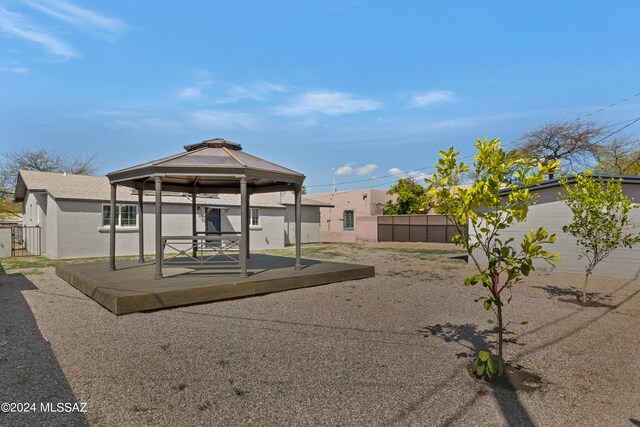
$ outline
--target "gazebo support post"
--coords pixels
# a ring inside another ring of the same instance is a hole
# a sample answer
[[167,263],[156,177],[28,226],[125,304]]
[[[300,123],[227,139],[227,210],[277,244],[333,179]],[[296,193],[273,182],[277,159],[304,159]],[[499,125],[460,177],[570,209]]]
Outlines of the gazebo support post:
[[301,203],[302,191],[301,185],[296,185],[294,190],[295,198],[295,251],[296,255],[295,266],[295,270],[297,271],[301,270],[301,209]]
[[247,213],[246,215],[247,219],[246,223],[247,235],[246,254],[248,260],[251,257],[250,254],[250,237],[251,227],[250,204],[251,194],[247,192],[247,203],[246,207]]
[[159,280],[163,278],[162,272],[163,256],[162,226],[162,178],[156,175],[155,180],[155,252],[155,279]]
[[138,190],[138,223],[139,245],[139,258],[138,263],[145,263],[144,254],[144,217],[143,204],[144,186]]
[[110,216],[110,236],[109,259],[109,271],[116,271],[115,260],[115,255],[116,233],[116,214],[115,216],[116,208],[116,203],[117,185],[113,183],[111,185]]
[[[197,195],[195,184],[192,193],[192,235],[196,237],[197,229],[196,217],[197,209],[197,203],[196,199]],[[197,245],[199,240],[193,240],[193,257],[197,259],[197,253],[198,249]]]
[[247,179],[244,177],[240,179],[241,207],[241,240],[239,258],[240,256],[241,277],[248,277],[247,268],[247,253],[246,249],[248,244],[248,230],[246,225],[248,224],[247,217],[248,210],[247,209],[248,202],[247,183]]

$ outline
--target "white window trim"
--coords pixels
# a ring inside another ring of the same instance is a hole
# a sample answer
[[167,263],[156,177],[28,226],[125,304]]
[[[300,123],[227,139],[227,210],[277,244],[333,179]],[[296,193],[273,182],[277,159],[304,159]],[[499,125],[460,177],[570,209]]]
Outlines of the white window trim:
[[[250,229],[253,230],[261,230],[262,226],[260,218],[261,217],[259,208],[250,208],[249,215],[249,221]],[[250,214],[254,211],[257,211],[257,217],[258,221],[257,225],[252,225],[252,220],[253,216]]]
[[[117,207],[128,206],[134,206],[136,209],[136,226],[123,226],[119,225],[121,221],[121,216],[119,215],[116,219],[116,230],[119,232],[137,232],[139,229],[139,212],[138,205],[130,203],[121,203],[116,205]],[[110,232],[110,225],[103,225],[104,217],[104,207],[106,206],[110,207],[112,205],[109,203],[105,203],[101,205],[100,218],[100,225],[97,230],[100,232]],[[123,211],[119,208],[118,211],[120,213]]]

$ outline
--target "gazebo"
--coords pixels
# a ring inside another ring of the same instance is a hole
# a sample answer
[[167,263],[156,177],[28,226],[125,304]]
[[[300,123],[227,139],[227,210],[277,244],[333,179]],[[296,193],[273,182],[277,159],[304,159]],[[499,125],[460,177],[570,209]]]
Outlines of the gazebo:
[[225,193],[240,194],[241,222],[238,248],[239,252],[240,276],[247,277],[247,259],[250,255],[249,240],[249,211],[251,194],[286,191],[294,191],[295,198],[295,270],[301,270],[301,204],[302,186],[305,175],[243,152],[240,144],[217,138],[198,143],[184,146],[184,152],[107,174],[111,187],[109,270],[116,270],[115,256],[116,236],[116,191],[118,185],[136,189],[138,196],[139,238],[139,261],[144,263],[144,243],[143,198],[145,191],[155,191],[155,279],[163,279],[164,246],[166,237],[162,232],[162,191],[186,193],[191,194],[192,206],[192,235],[187,238],[194,242],[209,242],[215,238],[208,236],[199,236],[196,228],[197,206],[197,194],[220,194]]

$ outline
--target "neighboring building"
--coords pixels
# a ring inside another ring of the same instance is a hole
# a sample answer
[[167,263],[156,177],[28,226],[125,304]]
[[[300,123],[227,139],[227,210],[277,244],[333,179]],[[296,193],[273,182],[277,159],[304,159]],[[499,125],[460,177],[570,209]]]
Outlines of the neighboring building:
[[[572,235],[562,232],[562,227],[573,221],[573,216],[570,210],[559,196],[563,189],[557,178],[544,183],[539,186],[530,188],[530,192],[534,192],[539,195],[535,205],[530,206],[526,222],[511,225],[509,229],[502,231],[503,240],[513,236],[517,243],[524,234],[528,234],[529,230],[544,227],[548,232],[557,234],[557,239],[555,243],[547,246],[546,250],[557,253],[562,261],[554,269],[545,262],[538,261],[534,264],[538,270],[552,270],[584,273],[586,260],[578,259],[580,249]],[[615,251],[595,268],[594,274],[624,277],[635,279],[640,278],[640,245],[636,245],[633,249],[622,248]],[[640,176],[625,176],[619,177],[603,176],[602,179],[622,179],[623,193],[635,200],[635,205],[640,199]],[[635,209],[630,212],[630,216],[635,226],[634,232],[640,232],[640,209]],[[504,191],[502,197],[508,197],[508,191]],[[572,184],[576,181],[570,178],[568,183]]]
[[[67,258],[107,256],[109,248],[110,186],[107,177],[29,171],[19,171],[15,196],[16,202],[23,202],[23,224],[29,226],[39,226],[41,230],[40,244],[42,255],[54,258]],[[251,250],[278,248],[295,243],[294,198],[291,193],[264,193],[250,196],[250,246]],[[240,229],[240,196],[234,194],[198,195],[197,200],[197,231],[235,231]],[[136,255],[138,251],[138,220],[137,193],[119,185],[117,195],[116,230],[118,234],[116,251],[118,255]],[[192,235],[191,216],[192,203],[190,195],[178,193],[163,192],[163,235]],[[330,207],[328,203],[319,202],[303,196],[302,201],[302,243],[320,243],[320,207]],[[144,207],[145,247],[148,253],[154,252],[155,197],[150,193],[144,195]]]
[[322,242],[340,242],[377,241],[377,215],[382,215],[384,207],[388,201],[395,201],[395,195],[390,195],[384,190],[372,189],[319,193],[308,195],[315,200],[327,203],[333,206],[320,208],[320,238]]

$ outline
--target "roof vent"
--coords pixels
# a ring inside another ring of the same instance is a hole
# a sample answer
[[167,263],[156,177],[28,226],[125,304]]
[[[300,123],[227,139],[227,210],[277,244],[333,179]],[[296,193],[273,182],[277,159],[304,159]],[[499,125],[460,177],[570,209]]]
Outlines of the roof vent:
[[213,138],[215,139],[206,140],[195,144],[185,145],[184,148],[187,151],[192,151],[203,148],[226,148],[238,151],[242,149],[240,144],[225,140],[221,138]]

